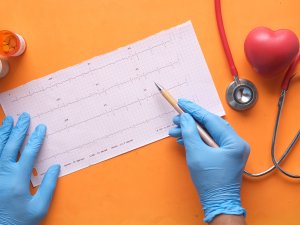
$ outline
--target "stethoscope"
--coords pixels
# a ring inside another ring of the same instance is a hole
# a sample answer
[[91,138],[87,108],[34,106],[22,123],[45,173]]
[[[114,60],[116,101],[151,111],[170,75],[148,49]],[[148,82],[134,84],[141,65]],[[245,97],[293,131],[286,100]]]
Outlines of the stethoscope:
[[[235,110],[242,111],[251,108],[255,104],[257,100],[258,94],[257,90],[254,84],[248,80],[244,79],[240,79],[230,50],[223,24],[220,0],[215,0],[215,10],[217,23],[220,36],[225,53],[230,69],[231,73],[233,77],[233,82],[230,83],[226,91],[226,99],[229,106]],[[280,159],[277,161],[275,157],[275,149],[277,133],[281,113],[284,102],[285,97],[291,80],[294,76],[294,71],[297,65],[300,60],[300,51],[294,61],[289,67],[285,75],[281,85],[281,93],[278,102],[278,109],[272,138],[271,153],[271,157],[273,162],[273,166],[262,172],[254,174],[246,171],[244,171],[245,174],[252,177],[259,177],[268,174],[276,168],[281,172],[286,175],[293,178],[300,178],[300,175],[291,174],[282,169],[279,164],[284,160],[293,148],[299,138],[300,134],[300,129],[297,133]]]

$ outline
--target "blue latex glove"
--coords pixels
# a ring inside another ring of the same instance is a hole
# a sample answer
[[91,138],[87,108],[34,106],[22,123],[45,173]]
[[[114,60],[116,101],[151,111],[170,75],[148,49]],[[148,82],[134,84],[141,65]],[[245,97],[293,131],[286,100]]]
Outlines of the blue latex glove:
[[46,214],[48,210],[56,184],[57,179],[60,169],[60,165],[55,165],[49,168],[36,194],[32,196],[29,189],[30,179],[35,159],[43,142],[45,136],[46,128],[44,125],[38,125],[30,137],[18,161],[17,160],[17,156],[23,142],[29,126],[30,119],[28,113],[23,113],[20,117],[15,127],[13,127],[13,120],[10,116],[5,118],[1,127],[0,128],[0,225],[34,225],[39,224],[42,219]]
[[[192,179],[200,197],[205,215],[204,221],[208,222],[212,221],[214,217],[220,214],[245,215],[245,210],[241,207],[240,192],[243,170],[250,151],[249,145],[241,138],[237,134],[229,124],[221,118],[207,111],[195,104],[187,100],[181,99],[178,102],[179,106],[187,113],[174,117],[174,122],[178,127],[171,129],[169,133],[172,136],[177,138],[177,143],[184,144],[186,151],[186,158]],[[203,142],[198,133],[194,119],[196,119],[209,133],[220,147],[216,148],[210,147]]]

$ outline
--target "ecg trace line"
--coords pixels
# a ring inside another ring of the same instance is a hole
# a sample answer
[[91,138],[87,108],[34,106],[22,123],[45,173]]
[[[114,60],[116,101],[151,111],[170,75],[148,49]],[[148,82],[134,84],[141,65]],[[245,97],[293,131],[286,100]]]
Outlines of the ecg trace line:
[[[28,98],[26,97],[32,96],[38,93],[43,92],[46,90],[56,86],[67,82],[75,79],[81,76],[86,75],[97,70],[100,70],[104,68],[118,63],[122,61],[127,60],[142,53],[153,49],[160,46],[163,46],[169,42],[171,42],[171,40],[169,40],[164,42],[163,42],[160,44],[155,45],[149,48],[142,50],[144,51],[136,52],[136,53],[126,57],[123,57],[119,59],[109,63],[103,66],[98,67],[88,71],[77,75],[63,81],[55,83],[55,84],[49,86],[37,91],[35,91],[26,95],[20,97],[16,97],[16,99],[14,99],[10,102],[15,102],[21,99]],[[90,64],[88,61],[88,65]]]
[[99,95],[99,96],[114,88],[131,82],[135,80],[137,80],[143,77],[145,77],[152,73],[157,72],[168,67],[171,67],[180,61],[175,61],[167,65],[156,69],[143,74],[137,77],[132,78],[121,83],[116,84],[111,86],[104,90],[100,92],[95,92],[81,98],[74,101],[63,104],[63,105],[49,110],[38,114],[34,116],[32,116],[32,119],[39,117],[46,114],[57,110],[68,106],[81,101],[97,95]]
[[125,131],[136,127],[149,122],[158,118],[160,118],[165,115],[167,115],[176,111],[173,109],[169,111],[164,113],[160,114],[157,116],[150,118],[138,123],[132,125],[122,129],[100,137],[92,140],[83,144],[67,150],[66,151],[55,154],[50,157],[39,160],[38,162],[42,162],[47,160],[58,156],[64,154],[64,153],[73,151],[77,149],[79,149],[85,146],[95,142],[109,137],[116,134],[121,133]]
[[[135,104],[145,100],[153,97],[160,94],[161,93],[157,92],[153,94],[144,98],[142,98],[116,108],[106,112],[98,114],[98,115],[91,117],[87,119],[71,125],[55,131],[46,135],[46,138],[50,138],[48,137],[51,136],[57,133],[61,132],[65,130],[79,125],[94,119],[99,118],[103,116],[119,110]],[[178,84],[168,89],[170,90],[181,86],[187,83],[185,82]]]

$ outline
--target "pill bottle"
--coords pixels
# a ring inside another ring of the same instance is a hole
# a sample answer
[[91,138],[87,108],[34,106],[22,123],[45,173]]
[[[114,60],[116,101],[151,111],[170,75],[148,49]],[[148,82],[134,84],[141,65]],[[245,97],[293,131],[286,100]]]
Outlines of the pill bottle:
[[5,30],[1,30],[0,33],[0,56],[8,57],[13,56],[18,56],[24,53],[26,47],[26,43],[22,36],[19,35],[19,34],[9,31]]
[[0,58],[0,78],[2,78],[8,74],[9,70],[9,65],[7,60],[3,58]]

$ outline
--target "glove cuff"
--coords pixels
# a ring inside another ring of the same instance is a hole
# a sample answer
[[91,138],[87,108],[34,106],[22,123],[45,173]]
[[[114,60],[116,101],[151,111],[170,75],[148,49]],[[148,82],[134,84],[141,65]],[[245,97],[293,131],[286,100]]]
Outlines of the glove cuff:
[[200,197],[204,212],[205,216],[204,221],[205,222],[207,223],[212,221],[216,216],[221,214],[234,215],[241,215],[246,216],[246,210],[241,206],[240,193],[240,185],[238,184],[234,184],[232,185],[228,185],[221,188],[215,189],[201,195]]

